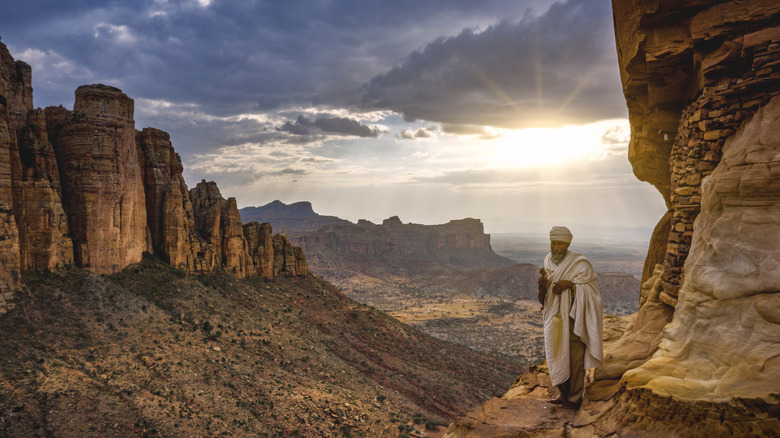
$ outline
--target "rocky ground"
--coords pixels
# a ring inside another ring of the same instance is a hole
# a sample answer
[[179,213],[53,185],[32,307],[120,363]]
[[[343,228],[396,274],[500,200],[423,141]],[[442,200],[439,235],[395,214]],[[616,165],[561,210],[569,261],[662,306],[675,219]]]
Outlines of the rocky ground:
[[198,278],[173,269],[152,256],[112,276],[98,276],[73,268],[51,273],[27,273],[28,290],[17,298],[15,308],[0,318],[0,436],[312,436],[397,436],[412,424],[433,429],[497,394],[503,393],[521,370],[518,366],[457,345],[433,339],[371,307],[355,303],[318,277],[239,280],[223,273]]

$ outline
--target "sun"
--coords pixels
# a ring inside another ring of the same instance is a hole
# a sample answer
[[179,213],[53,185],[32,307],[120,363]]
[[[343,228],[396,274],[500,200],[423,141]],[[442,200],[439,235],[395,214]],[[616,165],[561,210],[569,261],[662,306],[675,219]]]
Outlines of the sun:
[[617,142],[628,142],[629,120],[621,119],[602,121],[585,125],[570,125],[557,128],[533,128],[503,131],[501,138],[493,141],[493,145],[487,148],[489,152],[483,157],[494,165],[503,168],[517,168],[561,165],[575,161],[588,160],[603,155],[606,150],[615,147],[616,139],[606,137],[610,133],[618,133]]

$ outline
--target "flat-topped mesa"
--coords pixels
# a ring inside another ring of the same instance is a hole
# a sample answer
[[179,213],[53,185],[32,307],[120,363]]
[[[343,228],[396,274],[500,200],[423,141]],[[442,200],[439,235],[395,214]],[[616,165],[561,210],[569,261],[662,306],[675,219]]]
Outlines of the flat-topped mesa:
[[133,100],[116,88],[103,85],[88,85],[77,88],[73,112],[58,121],[63,125],[49,128],[50,133],[56,132],[56,136],[51,139],[60,165],[63,199],[74,237],[74,257],[77,265],[98,273],[112,273],[141,260],[143,252],[148,249],[146,209],[141,163],[136,147],[133,114]]

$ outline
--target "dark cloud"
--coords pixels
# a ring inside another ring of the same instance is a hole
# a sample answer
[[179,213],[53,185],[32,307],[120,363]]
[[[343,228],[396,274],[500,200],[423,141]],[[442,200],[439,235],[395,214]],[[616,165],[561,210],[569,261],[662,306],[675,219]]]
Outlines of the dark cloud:
[[297,119],[293,122],[288,121],[278,128],[281,131],[300,136],[313,136],[325,133],[339,135],[363,137],[378,137],[379,131],[375,128],[371,128],[355,120],[340,117],[324,118],[319,118],[313,121],[306,117],[299,115]]
[[482,31],[467,29],[453,37],[436,39],[421,50],[412,53],[398,66],[374,78],[365,85],[363,102],[366,108],[392,110],[402,114],[407,121],[421,119],[459,125],[483,125],[513,128],[545,125],[552,126],[570,123],[583,123],[626,115],[618,73],[610,5],[606,0],[570,0],[552,5],[542,16],[528,16],[517,22],[503,21]]
[[[440,35],[453,35],[466,26],[493,24],[499,17],[518,16],[530,7],[545,8],[551,0],[490,0],[475,2],[469,0],[393,1],[344,0],[328,2],[293,1],[212,2],[204,8],[196,0],[135,0],[100,2],[89,0],[31,0],[7,2],[0,17],[3,42],[20,51],[35,49],[61,57],[92,72],[95,80],[118,86],[131,96],[195,103],[217,116],[311,105],[342,107],[359,103],[361,84],[390,67],[405,54]],[[71,95],[78,83],[49,84],[36,88],[36,100],[45,105],[68,104],[61,100],[63,93]]]

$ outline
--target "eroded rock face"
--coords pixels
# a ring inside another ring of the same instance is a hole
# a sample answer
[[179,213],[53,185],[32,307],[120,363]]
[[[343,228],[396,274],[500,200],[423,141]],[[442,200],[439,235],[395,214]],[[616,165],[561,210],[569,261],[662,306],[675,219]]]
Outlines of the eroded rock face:
[[243,232],[247,242],[249,255],[252,260],[256,275],[263,278],[274,278],[274,240],[271,225],[267,223],[249,222],[243,226]]
[[14,200],[14,212],[19,230],[21,263],[21,270],[32,270],[56,269],[73,263],[73,245],[68,222],[62,203],[59,172],[54,151],[48,139],[45,112],[37,108],[28,114],[28,124],[20,133],[18,140],[18,156],[13,160],[14,174],[13,182]]
[[656,186],[671,208],[670,232],[664,262],[661,299],[669,305],[675,306],[682,278],[684,263],[690,250],[694,222],[701,208],[701,182],[720,162],[723,144],[731,137],[739,126],[778,93],[780,52],[778,48],[780,3],[766,0],[720,2],[703,0],[679,2],[664,1],[614,0],[613,7],[621,73],[632,129],[629,157],[637,177]]
[[61,127],[53,128],[57,133],[55,138],[50,139],[55,146],[61,173],[63,198],[74,238],[75,261],[78,265],[97,273],[113,273],[132,263],[140,261],[144,251],[148,249],[146,210],[141,165],[136,148],[133,115],[134,102],[117,88],[101,85],[91,85],[77,88],[73,113],[66,117]]
[[[780,365],[780,290],[780,134],[780,4],[760,0],[720,2],[613,1],[624,89],[632,122],[631,158],[637,176],[656,185],[668,201],[671,216],[665,254],[641,293],[643,303],[634,326],[607,352],[605,365],[596,371],[596,388],[622,375],[621,385],[605,392],[614,405],[592,425],[599,436],[616,432],[719,436],[766,435],[780,427],[777,417]],[[658,348],[648,361],[646,348],[629,345],[644,338],[651,346],[658,338]],[[658,307],[660,301],[674,310],[670,325],[657,330],[668,314]],[[668,172],[657,170],[667,160]]]
[[691,253],[685,265],[685,279],[672,323],[665,330],[665,336],[656,355],[645,365],[627,374],[625,379],[629,388],[648,388],[655,393],[671,395],[678,398],[720,402],[735,398],[753,398],[775,403],[780,392],[780,359],[780,290],[780,214],[780,97],[776,97],[725,144],[723,159],[704,184],[702,210],[696,221]]
[[20,242],[16,219],[13,212],[14,206],[13,200],[12,163],[18,155],[18,148],[16,130],[24,126],[28,111],[32,109],[31,72],[29,65],[13,59],[5,46],[0,43],[0,314],[9,307],[13,291],[21,287],[21,265]]
[[[305,276],[308,270],[303,250],[292,246],[284,236],[272,237],[269,224],[248,226],[246,239],[234,197],[225,201],[215,183],[202,183],[189,192],[183,178],[181,158],[174,151],[168,133],[152,128],[135,132],[133,117],[134,102],[117,88],[98,84],[78,87],[73,112],[61,106],[32,110],[31,68],[22,61],[14,61],[6,47],[0,43],[0,314],[10,308],[14,292],[22,287],[22,271],[56,269],[73,263],[97,273],[113,273],[141,260],[144,251],[154,251],[175,267],[190,273],[208,274],[221,267],[238,277],[259,275],[268,278],[278,275]],[[247,239],[252,243],[251,255]]]
[[235,198],[224,199],[221,194],[215,182],[207,182],[203,180],[194,188],[190,190],[190,197],[193,207],[196,231],[202,236],[206,244],[201,252],[203,261],[200,272],[205,273],[212,272],[218,265],[224,265],[226,270],[239,278],[253,275],[254,267],[249,256],[248,246],[243,233],[243,229]]
[[304,252],[300,247],[293,246],[284,234],[278,234],[273,237],[274,260],[273,267],[274,276],[282,275],[287,277],[300,276],[305,276],[308,270],[308,266]]
[[180,157],[174,150],[168,133],[154,128],[145,128],[137,134],[137,143],[143,159],[145,196],[148,224],[153,249],[174,267],[190,272],[199,271],[197,256],[204,243],[195,232],[195,222],[193,209],[189,197],[189,192],[182,175],[183,169]]

